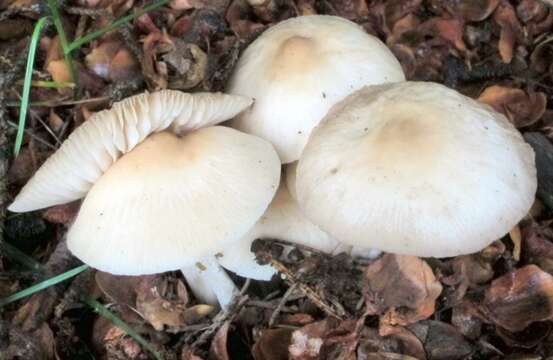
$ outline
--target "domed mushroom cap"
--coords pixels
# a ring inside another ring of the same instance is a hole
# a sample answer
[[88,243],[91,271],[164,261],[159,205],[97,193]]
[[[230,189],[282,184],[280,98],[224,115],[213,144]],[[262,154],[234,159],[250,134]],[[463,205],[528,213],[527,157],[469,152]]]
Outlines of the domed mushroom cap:
[[314,130],[299,162],[296,181],[298,201],[304,213],[324,230],[341,241],[394,253],[430,257],[445,257],[476,252],[507,233],[527,212],[533,203],[536,189],[536,173],[533,151],[507,119],[489,107],[438,84],[419,82],[407,82],[362,88],[334,106],[318,127]]
[[208,127],[191,132],[180,138],[166,131],[152,135],[112,165],[97,181],[86,196],[79,213],[68,233],[68,246],[72,253],[84,262],[94,267],[114,274],[135,275],[163,272],[194,264],[198,259],[215,254],[247,232],[267,208],[278,186],[280,174],[280,164],[277,154],[269,143],[259,138],[224,127]]
[[238,242],[223,250],[218,260],[221,265],[241,276],[261,280],[269,280],[276,271],[269,265],[259,265],[255,260],[255,254],[250,251],[252,242],[257,239],[278,239],[306,246],[327,253],[332,253],[340,247],[339,243],[308,220],[300,211],[295,200],[291,196],[283,179],[274,198],[264,214],[247,234]]
[[332,16],[314,15],[294,18],[282,22],[272,27],[256,39],[243,53],[230,80],[228,92],[255,98],[254,106],[236,118],[231,124],[235,128],[264,138],[274,145],[283,163],[288,163],[298,159],[312,129],[324,116],[332,105],[361,86],[406,80],[401,67],[391,52],[379,39],[364,32],[358,25],[345,19]]
[[180,133],[215,124],[230,119],[252,104],[251,98],[217,93],[201,93],[191,94],[170,90],[165,90],[159,92],[136,95],[117,103],[110,109],[96,113],[87,121],[73,132],[58,150],[45,162],[21,191],[8,209],[14,212],[25,212],[74,201],[85,196],[95,182],[119,157],[130,151],[150,134],[168,129]]

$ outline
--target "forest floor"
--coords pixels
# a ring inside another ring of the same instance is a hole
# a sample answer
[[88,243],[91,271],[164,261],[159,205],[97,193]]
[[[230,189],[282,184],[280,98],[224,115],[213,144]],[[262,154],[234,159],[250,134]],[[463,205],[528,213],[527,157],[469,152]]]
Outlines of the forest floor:
[[[189,91],[222,91],[240,52],[261,32],[284,18],[309,14],[330,14],[348,18],[384,41],[400,61],[409,80],[436,81],[489,104],[509,118],[536,151],[539,182],[538,197],[529,215],[507,235],[477,254],[445,259],[423,259],[386,254],[371,262],[360,262],[342,253],[334,257],[300,249],[285,259],[270,251],[279,247],[278,241],[265,241],[256,248],[289,276],[268,282],[250,281],[234,276],[242,291],[228,311],[219,312],[195,301],[179,272],[139,277],[114,276],[89,269],[51,287],[0,307],[0,359],[254,359],[258,360],[295,359],[553,359],[553,144],[553,4],[548,0],[269,0],[252,8],[245,0],[177,0],[157,8],[89,41],[79,43],[70,53],[74,70],[73,76],[64,54],[67,41],[56,34],[60,24],[69,40],[79,39],[151,3],[138,0],[66,0],[57,5],[57,16],[46,3],[30,0],[0,0],[0,210],[2,237],[0,260],[0,299],[81,265],[67,250],[63,238],[79,206],[75,203],[24,214],[10,214],[4,209],[41,164],[73,130],[95,112],[133,94],[167,88]],[[37,45],[27,119],[18,157],[14,156],[21,102],[26,101],[23,86],[32,33],[38,20],[47,15],[62,22],[47,21]]]

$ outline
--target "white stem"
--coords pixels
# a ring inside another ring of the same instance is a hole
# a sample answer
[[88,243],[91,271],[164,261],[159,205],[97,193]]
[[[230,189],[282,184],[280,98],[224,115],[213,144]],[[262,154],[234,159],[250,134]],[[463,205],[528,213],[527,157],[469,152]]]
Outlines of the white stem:
[[196,297],[199,301],[208,304],[215,305],[219,304],[224,310],[231,302],[233,297],[238,291],[235,285],[223,268],[222,268],[214,257],[211,257],[203,259],[194,265],[182,268],[181,270],[189,286]]

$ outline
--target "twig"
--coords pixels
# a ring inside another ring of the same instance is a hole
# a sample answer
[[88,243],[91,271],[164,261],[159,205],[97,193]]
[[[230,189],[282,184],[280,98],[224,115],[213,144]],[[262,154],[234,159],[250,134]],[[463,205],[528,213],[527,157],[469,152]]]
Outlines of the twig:
[[240,292],[233,300],[227,310],[221,310],[214,318],[212,323],[200,336],[191,346],[191,348],[197,348],[207,342],[210,338],[224,323],[228,321],[232,321],[238,314],[242,308],[248,301],[249,297],[245,294],[250,284],[250,279],[247,279]]
[[279,272],[283,275],[285,281],[291,285],[298,284],[298,290],[311,300],[314,304],[322,310],[328,315],[340,320],[343,320],[343,317],[339,315],[337,311],[323,299],[312,289],[308,285],[298,282],[295,276],[285,265],[271,257],[270,262],[273,267]]
[[9,8],[0,14],[0,21],[2,21],[8,18],[22,13],[29,12],[40,14],[43,12],[43,7],[41,3],[36,3],[38,4],[33,4],[28,6],[14,7]]
[[298,285],[299,284],[295,283],[290,286],[285,293],[279,302],[277,306],[271,315],[268,325],[269,327],[273,327],[274,324],[278,316],[282,310],[288,300],[291,296]]

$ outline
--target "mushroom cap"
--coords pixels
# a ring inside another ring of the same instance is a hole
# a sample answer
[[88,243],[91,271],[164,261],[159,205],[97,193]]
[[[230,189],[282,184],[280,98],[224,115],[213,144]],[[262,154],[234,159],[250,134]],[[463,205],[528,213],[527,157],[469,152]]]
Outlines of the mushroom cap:
[[306,246],[327,253],[333,253],[341,244],[335,240],[312,223],[302,214],[295,200],[291,196],[283,179],[274,198],[265,212],[249,232],[245,235],[240,240],[224,250],[218,260],[222,266],[244,277],[260,280],[269,280],[276,271],[269,265],[259,265],[255,260],[255,254],[250,250],[252,242],[257,239],[278,239]]
[[150,136],[111,166],[95,183],[85,198],[78,215],[67,236],[68,247],[72,253],[84,262],[100,270],[123,275],[140,275],[174,270],[193,264],[199,259],[217,253],[246,233],[267,208],[278,186],[280,175],[280,164],[277,153],[269,143],[259,138],[226,127],[214,126],[193,131],[180,138],[169,132],[162,132]]
[[113,105],[111,109],[98,112],[74,131],[62,145],[40,168],[20,192],[8,209],[14,212],[30,211],[73,201],[84,197],[96,181],[119,157],[130,151],[150,134],[168,129],[180,133],[215,124],[229,119],[252,104],[251,98],[217,93],[201,93],[191,94],[170,90],[165,90],[153,93],[146,93],[130,97]]
[[356,24],[340,17],[319,15],[292,18],[275,25],[258,37],[242,54],[229,83],[228,92],[255,98],[254,107],[232,120],[232,126],[242,131],[262,137],[274,145],[283,163],[288,163],[298,159],[312,129],[324,116],[333,104],[363,86],[405,80],[401,66],[389,49],[377,38],[368,34]]
[[537,182],[533,151],[509,121],[491,108],[441,85],[427,82],[405,82],[363,88],[334,106],[312,134],[298,165],[296,184],[299,205],[308,218],[338,240],[354,245],[370,247],[394,253],[427,257],[447,257],[475,252],[504,235],[526,215],[534,200]]

